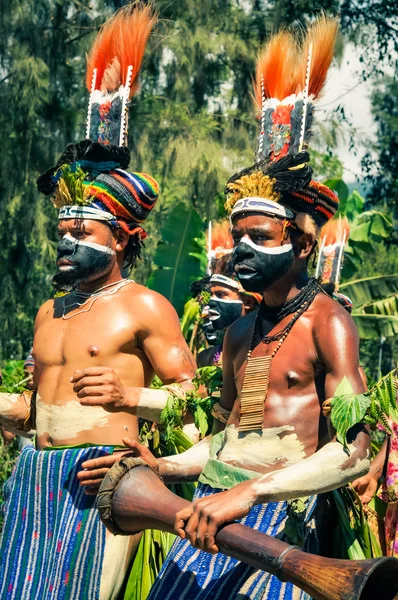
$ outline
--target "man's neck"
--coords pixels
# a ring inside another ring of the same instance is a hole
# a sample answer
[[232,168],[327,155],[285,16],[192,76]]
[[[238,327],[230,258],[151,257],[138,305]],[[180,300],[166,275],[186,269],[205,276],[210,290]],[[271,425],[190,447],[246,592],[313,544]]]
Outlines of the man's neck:
[[109,274],[104,275],[93,281],[86,282],[79,284],[78,289],[84,292],[89,293],[94,293],[105,286],[116,284],[124,279],[121,272],[119,268],[116,268]]
[[299,270],[301,271],[288,274],[263,291],[263,298],[266,306],[273,307],[278,307],[295,297],[308,281],[309,278],[307,270]]

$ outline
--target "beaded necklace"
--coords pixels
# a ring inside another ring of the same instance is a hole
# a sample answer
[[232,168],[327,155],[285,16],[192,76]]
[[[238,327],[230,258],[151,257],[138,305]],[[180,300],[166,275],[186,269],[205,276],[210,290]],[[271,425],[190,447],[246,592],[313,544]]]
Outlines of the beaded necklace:
[[240,398],[240,412],[239,431],[250,431],[263,429],[264,421],[264,403],[267,397],[272,360],[280,348],[293,326],[299,318],[309,307],[318,293],[322,291],[316,280],[310,279],[301,291],[290,301],[277,310],[278,317],[283,318],[294,312],[293,317],[285,327],[275,334],[271,336],[266,335],[262,337],[261,342],[267,345],[274,341],[278,341],[277,345],[270,355],[257,357],[252,357],[255,335],[258,323],[260,311],[258,312],[253,325],[251,340],[248,351],[246,368]]
[[72,294],[69,294],[63,298],[62,305],[63,309],[62,320],[68,320],[79,314],[89,312],[98,298],[116,294],[121,288],[135,281],[127,279],[123,279],[106,285],[105,285],[91,293],[76,289],[73,294],[72,302],[69,302]]

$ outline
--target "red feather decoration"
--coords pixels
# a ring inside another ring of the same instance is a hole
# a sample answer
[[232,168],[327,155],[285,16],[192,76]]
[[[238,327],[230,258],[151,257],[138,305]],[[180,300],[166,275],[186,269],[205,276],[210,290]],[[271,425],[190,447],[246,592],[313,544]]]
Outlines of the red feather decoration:
[[94,69],[97,69],[95,89],[100,89],[104,92],[117,90],[120,85],[125,85],[129,65],[133,67],[132,77],[130,83],[130,98],[135,92],[137,85],[137,79],[148,38],[157,20],[157,16],[150,5],[144,5],[141,1],[123,7],[110,18],[106,22],[98,33],[87,59],[86,85],[90,92]]
[[255,88],[255,97],[259,110],[261,111],[262,102],[261,95],[261,79],[263,79],[264,85],[265,98],[276,98],[280,100],[296,92],[297,85],[299,80],[297,74],[297,55],[299,51],[294,36],[287,31],[282,31],[271,38],[259,55],[257,62]]
[[321,239],[324,239],[324,243],[327,247],[336,243],[341,243],[344,237],[346,243],[348,239],[350,231],[350,225],[348,219],[345,217],[342,218],[341,217],[329,220],[323,227],[320,235]]
[[332,19],[322,15],[309,28],[303,45],[302,78],[301,85],[304,90],[308,54],[310,45],[312,42],[312,54],[309,85],[309,95],[315,98],[319,97],[325,83],[328,70],[333,59],[335,44],[339,26],[339,22],[337,18]]
[[220,248],[227,250],[232,250],[233,246],[233,239],[230,230],[230,224],[228,220],[224,221],[213,223],[211,239],[212,251]]
[[305,86],[309,47],[312,42],[312,54],[309,87],[309,95],[319,96],[325,82],[328,69],[332,61],[339,24],[338,20],[323,15],[308,27],[307,34],[300,44],[294,33],[282,31],[273,36],[260,53],[257,61],[256,72],[256,79],[254,83],[255,100],[257,107],[261,111],[262,102],[261,89],[261,80],[263,80],[265,98],[275,98],[281,100],[291,95],[296,94],[304,90]]

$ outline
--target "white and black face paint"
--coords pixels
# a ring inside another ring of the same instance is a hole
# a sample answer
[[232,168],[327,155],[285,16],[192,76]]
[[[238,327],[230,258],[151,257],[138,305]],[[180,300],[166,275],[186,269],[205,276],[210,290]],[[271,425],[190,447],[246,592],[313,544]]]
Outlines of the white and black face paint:
[[250,238],[245,236],[234,249],[233,254],[233,259],[234,269],[240,282],[245,290],[251,292],[262,292],[286,274],[294,263],[294,254],[292,244],[287,244],[275,247],[266,247],[255,244]]
[[239,300],[223,299],[218,298],[216,299],[211,298],[208,304],[208,317],[216,331],[218,330],[225,329],[235,321],[242,315],[243,302]]
[[57,260],[58,272],[53,278],[53,285],[57,288],[62,289],[75,288],[78,284],[86,281],[94,275],[106,272],[112,262],[115,252],[109,247],[94,243],[81,240],[76,240],[68,236],[64,236],[58,243],[57,252]]
[[214,346],[222,343],[224,335],[224,330],[215,330],[214,326],[212,321],[206,319],[202,325],[204,334],[208,343],[212,346]]

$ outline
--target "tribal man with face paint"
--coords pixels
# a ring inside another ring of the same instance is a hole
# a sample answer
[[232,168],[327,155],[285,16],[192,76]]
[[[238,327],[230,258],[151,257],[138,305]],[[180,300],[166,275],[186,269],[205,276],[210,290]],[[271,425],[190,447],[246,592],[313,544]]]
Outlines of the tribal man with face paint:
[[[313,102],[322,87],[333,52],[338,23],[323,17],[309,29],[303,47],[307,51],[299,52],[296,39],[285,31],[271,39],[258,60],[257,93],[261,115],[261,128],[255,165],[231,178],[227,185],[227,204],[231,211],[235,271],[244,289],[263,293],[263,301],[258,312],[239,319],[228,328],[223,347],[223,389],[220,403],[223,411],[210,439],[204,440],[181,456],[155,461],[146,448],[131,445],[151,467],[158,466],[165,482],[200,478],[194,502],[176,514],[175,530],[181,538],[173,547],[147,600],[168,600],[172,598],[229,599],[309,599],[308,594],[266,572],[260,571],[217,552],[215,533],[227,522],[238,520],[250,527],[299,545],[313,553],[322,552],[321,520],[325,504],[325,493],[345,485],[369,469],[369,437],[361,425],[349,432],[348,451],[336,440],[322,409],[324,402],[333,397],[344,380],[356,394],[364,391],[358,364],[358,335],[350,315],[334,300],[323,292],[317,281],[308,275],[307,267],[315,248],[319,230],[334,214],[338,206],[338,197],[325,186],[312,180],[307,147],[314,109]],[[312,57],[310,77],[305,81],[308,47]],[[119,484],[127,486],[122,493],[126,498],[128,477]],[[118,519],[122,522],[125,516],[119,505]]]
[[[230,224],[227,220],[216,224],[211,228],[211,240],[207,242],[212,246],[209,250],[209,262],[208,269],[211,274],[207,284],[204,288],[205,293],[210,294],[210,298],[202,310],[202,328],[207,341],[210,347],[200,352],[197,359],[199,367],[222,364],[222,348],[224,336],[228,327],[240,317],[257,309],[261,300],[260,294],[246,292],[238,280],[233,270],[232,254],[233,240],[230,231]],[[196,286],[202,282],[194,282]]]
[[39,190],[52,198],[59,210],[57,272],[54,278],[56,288],[68,293],[45,303],[40,309],[36,319],[33,345],[35,397],[0,394],[0,422],[17,432],[36,430],[35,446],[25,447],[7,486],[4,523],[0,544],[0,598],[11,600],[109,600],[118,597],[137,539],[133,537],[113,537],[102,524],[95,506],[95,497],[84,492],[96,483],[85,468],[102,457],[117,454],[125,438],[138,439],[138,417],[157,420],[171,390],[148,390],[155,373],[166,385],[176,382],[189,387],[196,366],[182,336],[178,318],[173,308],[165,298],[126,278],[126,272],[138,259],[145,234],[142,224],[154,206],[158,195],[158,183],[149,175],[126,171],[131,156],[124,143],[126,135],[126,105],[134,88],[146,42],[155,19],[148,5],[137,3],[124,7],[101,30],[88,61],[88,84],[91,91],[86,140],[68,146],[56,165],[38,179]]

